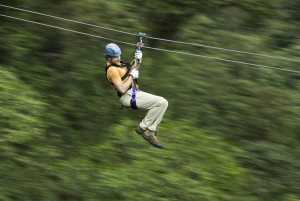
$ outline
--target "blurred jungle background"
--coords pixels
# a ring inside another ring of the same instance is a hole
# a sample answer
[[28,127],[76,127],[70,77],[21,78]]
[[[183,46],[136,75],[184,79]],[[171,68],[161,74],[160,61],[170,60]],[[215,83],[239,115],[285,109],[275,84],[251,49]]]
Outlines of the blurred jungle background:
[[[300,201],[300,195],[300,64],[300,0],[244,0],[209,0],[205,1],[187,0],[132,0],[128,1],[80,0],[1,0],[0,15],[0,201],[136,201]],[[143,58],[140,70],[139,84],[144,91],[165,97],[170,104],[158,131],[158,136],[165,148],[157,149],[133,131],[143,118],[146,111],[122,109],[118,98],[105,78],[105,68],[104,47],[111,42],[118,44],[122,50],[122,60],[129,63],[133,58],[138,31],[151,36],[144,41]],[[90,26],[23,11],[15,8],[32,11],[94,25]],[[188,55],[199,55],[254,64],[258,66]],[[53,26],[49,27],[3,16],[4,15]],[[54,27],[59,27],[89,34],[85,35]],[[230,50],[235,50],[259,54],[244,54]],[[170,50],[175,52],[162,51],[148,47]],[[260,55],[270,55],[281,58],[268,57]],[[185,44],[171,41],[179,41],[189,43]],[[90,35],[104,37],[108,39],[94,37]]]

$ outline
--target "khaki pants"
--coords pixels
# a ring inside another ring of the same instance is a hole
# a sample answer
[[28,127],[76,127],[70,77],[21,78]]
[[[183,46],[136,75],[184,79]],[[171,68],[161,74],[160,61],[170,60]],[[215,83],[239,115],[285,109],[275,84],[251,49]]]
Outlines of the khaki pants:
[[[156,131],[157,127],[161,121],[164,114],[168,106],[168,101],[162,97],[147,93],[142,91],[138,91],[137,93],[136,91],[136,104],[139,109],[143,109],[148,110],[148,111],[145,117],[140,124],[139,124],[141,128],[145,130],[148,129],[152,131]],[[132,89],[130,89],[121,96],[120,101],[124,107],[130,107],[131,96],[132,94]]]

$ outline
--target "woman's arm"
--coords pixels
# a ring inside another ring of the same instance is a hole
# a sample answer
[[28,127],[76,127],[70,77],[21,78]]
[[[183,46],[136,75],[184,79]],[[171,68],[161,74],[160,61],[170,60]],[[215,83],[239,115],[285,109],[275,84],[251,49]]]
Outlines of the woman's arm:
[[119,93],[124,94],[130,86],[133,81],[133,77],[130,75],[128,79],[123,83],[122,80],[118,81],[115,83],[114,84],[114,85]]

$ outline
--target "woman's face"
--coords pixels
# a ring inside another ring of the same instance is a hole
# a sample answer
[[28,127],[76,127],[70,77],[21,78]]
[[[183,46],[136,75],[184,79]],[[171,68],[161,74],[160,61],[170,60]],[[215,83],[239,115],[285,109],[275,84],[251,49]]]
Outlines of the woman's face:
[[114,57],[110,57],[109,59],[110,63],[117,65],[121,65],[121,56],[116,56]]

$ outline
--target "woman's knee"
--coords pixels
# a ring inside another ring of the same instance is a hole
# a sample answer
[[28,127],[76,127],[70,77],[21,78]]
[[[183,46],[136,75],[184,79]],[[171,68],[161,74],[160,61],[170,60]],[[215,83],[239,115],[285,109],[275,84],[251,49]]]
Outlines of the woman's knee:
[[168,107],[168,101],[164,98],[162,96],[159,102],[162,106],[167,107]]

